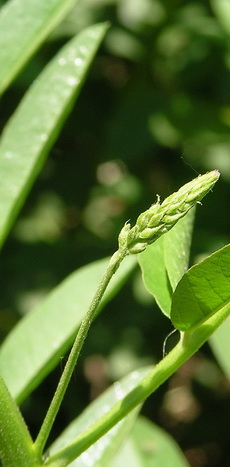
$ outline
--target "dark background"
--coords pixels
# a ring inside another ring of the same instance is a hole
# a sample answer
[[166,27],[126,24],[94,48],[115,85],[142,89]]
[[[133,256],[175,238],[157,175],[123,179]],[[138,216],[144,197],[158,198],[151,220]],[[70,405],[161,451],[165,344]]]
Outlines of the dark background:
[[[80,96],[47,160],[5,245],[1,259],[2,266],[1,295],[2,309],[0,329],[3,338],[20,317],[36,305],[50,290],[75,269],[92,261],[112,254],[117,246],[117,236],[125,221],[129,219],[134,223],[139,213],[155,201],[157,193],[163,198],[200,173],[216,168],[221,171],[221,180],[203,202],[203,208],[198,206],[191,255],[191,264],[229,242],[230,154],[230,31],[225,30],[215,11],[215,2],[204,1],[116,0],[79,1],[76,8],[57,29],[3,97],[0,104],[0,125],[3,127],[33,80],[69,37],[88,25],[107,20],[112,24],[94,62]],[[168,319],[164,317],[142,286],[140,274],[136,271],[119,294],[107,307],[92,327],[53,432],[54,437],[93,398],[112,382],[138,366],[156,362],[161,358],[164,339],[172,328]],[[192,466],[229,466],[229,418],[230,412],[229,385],[207,343],[199,353],[144,403],[143,414],[164,428],[176,439]],[[61,373],[62,363],[32,395],[23,407],[27,422],[33,433],[37,432]],[[168,341],[168,346],[173,345],[173,337]]]

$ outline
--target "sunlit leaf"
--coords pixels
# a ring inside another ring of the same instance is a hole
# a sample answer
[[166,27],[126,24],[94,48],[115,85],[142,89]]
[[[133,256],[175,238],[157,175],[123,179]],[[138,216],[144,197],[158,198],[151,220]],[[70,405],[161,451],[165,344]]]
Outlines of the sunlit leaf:
[[106,24],[100,24],[89,27],[63,47],[57,55],[42,73],[27,93],[3,132],[0,144],[0,171],[1,175],[0,194],[0,244],[3,242],[33,182],[41,168],[49,150],[56,138],[80,90],[90,65],[107,28]]
[[[86,428],[92,424],[103,415],[138,384],[151,369],[147,367],[133,372],[112,386],[107,390],[85,409],[83,413],[74,421],[73,421],[53,444],[49,450],[50,455],[54,454],[58,451],[66,446],[75,438],[83,432]],[[133,411],[110,430],[102,437],[75,460],[68,465],[79,467],[89,466],[100,467],[106,467],[111,465],[111,460],[118,451],[122,442],[126,437],[134,423],[136,416],[141,407],[138,407]]]
[[118,467],[128,465],[135,467],[188,467],[188,463],[176,442],[162,429],[148,420],[139,416],[134,425],[128,438],[122,446],[119,452],[111,463],[109,467]]
[[23,467],[26,465],[35,465],[36,463],[35,456],[33,452],[33,444],[26,425],[22,416],[15,402],[11,397],[1,376],[0,377],[0,424],[1,428],[0,433],[0,447],[1,465]]
[[[141,267],[143,279],[144,284],[149,293],[154,297],[158,305],[163,312],[167,316],[169,316],[171,306],[171,302],[172,290],[169,280],[165,263],[164,250],[164,238],[162,237],[154,243],[148,246],[144,252],[140,254],[138,259]],[[166,234],[167,236],[170,232]]]
[[190,252],[191,240],[193,228],[195,212],[195,209],[191,209],[184,218],[179,221],[171,231],[163,237],[164,243],[164,253],[165,263],[169,280],[173,290],[174,290],[179,281],[188,268]]
[[139,255],[139,261],[142,271],[144,284],[146,288],[154,297],[158,305],[166,316],[170,316],[171,303],[172,293],[188,266],[192,229],[194,218],[194,210],[191,210],[168,232],[153,244],[148,246],[144,252]]
[[[41,305],[23,318],[8,336],[0,349],[0,372],[6,383],[13,397],[20,401],[24,399],[44,378],[58,363],[69,347],[86,312],[108,263],[108,259],[104,259],[81,268],[73,273],[51,292]],[[129,257],[124,261],[114,277],[102,302],[102,308],[119,289],[136,263],[135,257]]]
[[172,303],[171,318],[175,327],[182,331],[190,330],[194,326],[205,321],[207,318],[223,308],[230,307],[230,245],[228,245],[213,254],[203,261],[191,268],[183,277],[179,283],[174,293]]
[[0,13],[0,94],[6,89],[21,69],[49,34],[75,4],[77,0],[48,0],[44,1],[38,0],[12,0],[7,2],[5,6],[1,8]]
[[230,318],[228,318],[215,332],[211,337],[209,341],[213,352],[219,364],[222,368],[225,373],[230,380]]
[[224,29],[229,35],[230,33],[230,4],[229,0],[211,0],[211,5],[217,17]]

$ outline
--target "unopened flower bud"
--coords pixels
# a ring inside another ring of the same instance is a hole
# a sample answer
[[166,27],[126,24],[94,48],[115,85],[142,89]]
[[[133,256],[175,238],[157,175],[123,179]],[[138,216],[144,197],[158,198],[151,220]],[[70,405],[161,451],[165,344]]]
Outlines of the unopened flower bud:
[[156,203],[151,206],[148,210],[140,214],[134,227],[130,228],[130,223],[125,224],[119,236],[119,249],[121,246],[126,249],[127,253],[136,254],[144,251],[147,246],[155,241],[163,234],[170,230],[176,223],[180,219],[206,195],[212,188],[220,176],[219,171],[215,170],[198,177],[181,187],[179,190],[168,197],[160,205],[159,196]]

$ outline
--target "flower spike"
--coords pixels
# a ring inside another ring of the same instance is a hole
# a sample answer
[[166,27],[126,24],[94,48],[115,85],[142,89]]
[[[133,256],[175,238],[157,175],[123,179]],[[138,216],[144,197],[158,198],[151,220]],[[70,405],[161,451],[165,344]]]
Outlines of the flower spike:
[[145,250],[148,245],[154,242],[163,234],[169,231],[176,223],[180,219],[206,195],[212,188],[219,178],[220,174],[216,169],[203,175],[200,175],[190,182],[181,187],[179,190],[168,197],[161,203],[158,195],[157,202],[150,207],[149,209],[139,215],[135,225],[131,228],[130,223],[126,223],[122,229],[119,236],[119,249],[126,252],[126,254],[135,254],[140,253]]

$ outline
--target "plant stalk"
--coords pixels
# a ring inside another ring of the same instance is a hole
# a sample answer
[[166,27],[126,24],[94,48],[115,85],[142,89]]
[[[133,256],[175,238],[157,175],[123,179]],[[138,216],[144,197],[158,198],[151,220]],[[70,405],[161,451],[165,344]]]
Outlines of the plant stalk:
[[230,314],[230,306],[226,305],[223,309],[217,312],[203,323],[196,326],[191,330],[181,334],[180,340],[171,352],[157,364],[154,368],[135,388],[116,404],[104,415],[82,433],[70,444],[49,458],[45,463],[46,466],[53,467],[65,467],[106,433],[132,410],[141,403],[163,383],[204,344],[209,337]]
[[[82,322],[57,388],[35,443],[35,449],[37,454],[41,456],[46,442],[63,398],[81,350],[91,324],[95,316],[95,312],[108,285],[113,275],[126,255],[130,253],[136,254],[142,251],[150,244],[173,227],[177,221],[187,213],[196,203],[202,199],[213,186],[219,178],[219,172],[214,170],[202,176],[200,176],[182,187],[179,191],[166,198],[160,206],[159,201],[139,216],[134,227],[130,230],[130,224],[126,223],[120,233],[118,239],[119,247],[110,260],[108,267],[88,310],[85,317]],[[112,427],[119,420],[125,416],[130,410],[144,400],[157,386],[150,384],[146,393],[144,379],[143,384],[143,393],[138,389],[138,396],[136,402],[136,390],[130,393],[130,397],[134,396],[134,403],[128,399],[127,411],[121,414],[119,404],[111,412]],[[171,374],[169,365],[165,379]],[[99,437],[108,430],[105,423],[104,432],[97,437]],[[118,419],[115,417],[118,412]]]
[[95,313],[107,287],[113,275],[119,267],[121,262],[126,255],[126,251],[121,249],[120,249],[115,252],[111,258],[105,273],[100,283],[89,308],[81,324],[63,372],[52,400],[42,425],[36,440],[34,444],[34,448],[37,456],[41,458],[44,447],[51,430],[59,409],[67,388],[86,337],[95,315]]

